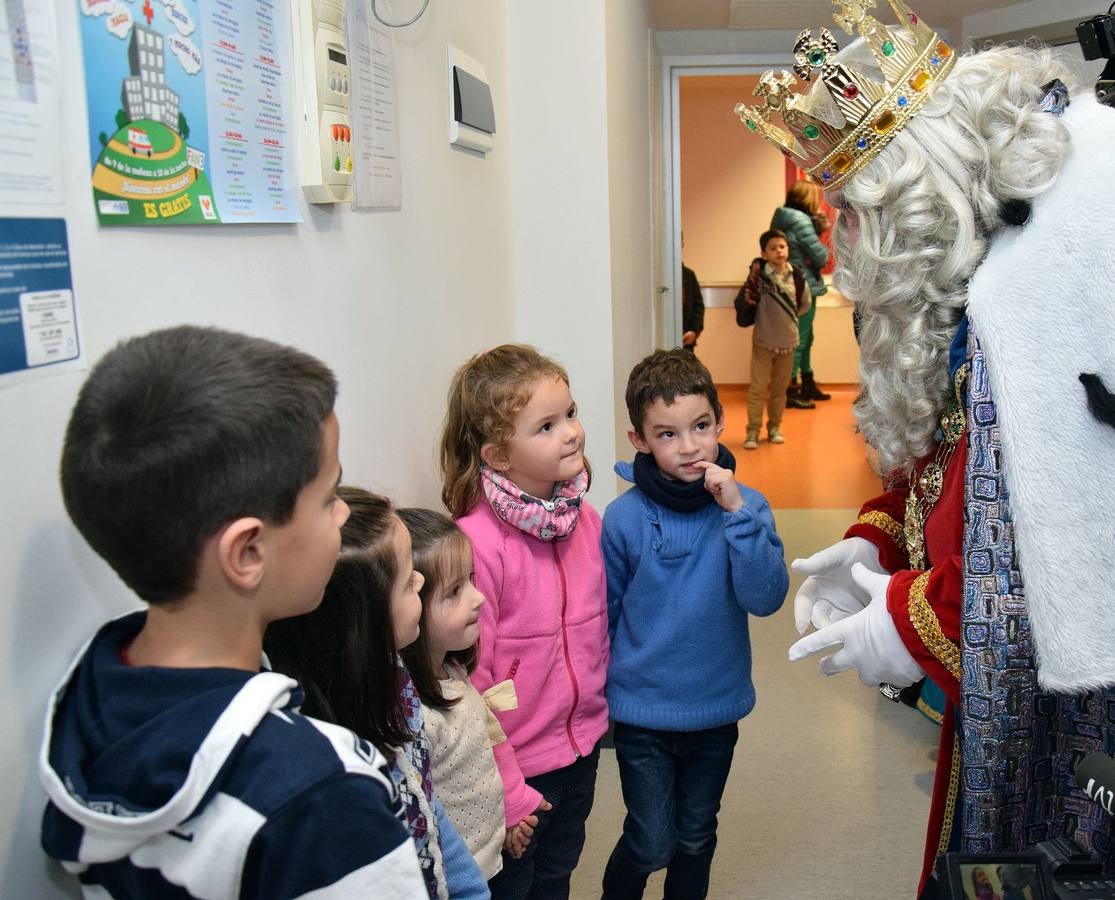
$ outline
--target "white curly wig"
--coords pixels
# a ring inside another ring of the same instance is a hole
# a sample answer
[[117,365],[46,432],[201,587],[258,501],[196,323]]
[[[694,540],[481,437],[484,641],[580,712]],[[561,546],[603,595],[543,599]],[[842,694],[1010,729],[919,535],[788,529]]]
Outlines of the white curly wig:
[[[864,390],[854,409],[867,442],[878,451],[883,472],[905,469],[931,449],[938,419],[953,393],[948,372],[948,349],[965,310],[968,281],[984,257],[990,236],[1005,224],[1000,213],[1004,200],[1032,200],[1052,185],[1070,148],[1069,134],[1058,118],[1039,109],[1044,85],[1057,77],[1070,86],[1071,76],[1046,48],[998,47],[958,57],[953,71],[936,89],[919,115],[833,199],[842,212],[834,236],[838,267],[835,278],[838,288],[855,302],[861,319],[861,368]],[[1003,297],[1004,304],[1020,298]]]

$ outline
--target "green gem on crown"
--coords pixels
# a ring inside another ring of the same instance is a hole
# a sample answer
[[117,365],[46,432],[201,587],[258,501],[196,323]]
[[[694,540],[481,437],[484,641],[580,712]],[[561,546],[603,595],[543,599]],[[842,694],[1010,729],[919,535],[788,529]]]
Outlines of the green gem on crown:
[[822,66],[825,62],[827,57],[824,50],[818,48],[811,51],[808,55],[808,60],[811,66],[815,68]]
[[752,131],[755,132],[759,129],[757,125],[752,119],[747,119],[745,122],[746,126]]
[[881,49],[885,56],[889,57],[894,55],[896,49],[894,43],[888,40],[883,43]]
[[820,130],[816,125],[810,124],[803,129],[803,134],[807,139],[814,140],[820,136]]

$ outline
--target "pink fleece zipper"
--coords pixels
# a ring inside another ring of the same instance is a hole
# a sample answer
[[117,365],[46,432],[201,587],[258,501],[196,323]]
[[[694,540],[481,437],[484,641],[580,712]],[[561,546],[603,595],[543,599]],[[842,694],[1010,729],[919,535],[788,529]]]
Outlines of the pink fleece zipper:
[[568,638],[566,628],[567,589],[565,575],[556,542],[551,545],[560,580],[562,600],[561,609],[561,623],[564,657],[573,690],[573,701],[566,724],[568,738],[576,756],[580,759],[583,755],[575,740],[572,728],[572,718],[579,702],[579,688],[570,657]]

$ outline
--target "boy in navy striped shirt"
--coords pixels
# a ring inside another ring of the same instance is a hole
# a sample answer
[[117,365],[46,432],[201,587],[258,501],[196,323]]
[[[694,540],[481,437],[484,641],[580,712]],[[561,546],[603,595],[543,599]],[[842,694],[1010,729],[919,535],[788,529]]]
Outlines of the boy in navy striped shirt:
[[76,528],[148,607],[105,624],[81,653],[52,699],[39,774],[49,797],[42,830],[43,849],[79,877],[87,896],[183,898],[421,897],[425,888],[384,760],[371,745],[345,729],[304,717],[298,711],[303,696],[296,682],[262,666],[262,637],[269,622],[315,609],[336,560],[348,509],[334,492],[340,476],[334,376],[321,362],[291,348],[229,332],[184,326],[124,341],[97,363],[79,395],[68,426],[61,467],[63,499]]

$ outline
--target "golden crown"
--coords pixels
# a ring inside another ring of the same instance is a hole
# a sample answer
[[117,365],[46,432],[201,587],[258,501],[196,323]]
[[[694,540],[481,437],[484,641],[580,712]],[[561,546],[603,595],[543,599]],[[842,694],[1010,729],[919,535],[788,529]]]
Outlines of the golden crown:
[[[857,28],[864,42],[844,49],[837,61],[838,44],[826,27],[815,38],[809,28],[800,33],[794,45],[795,74],[807,84],[817,78],[808,93],[793,93],[794,77],[787,71],[764,73],[753,93],[766,101],[761,106],[736,105],[735,111],[746,126],[798,162],[812,180],[827,189],[839,186],[871,161],[924,105],[934,86],[945,78],[955,62],[955,51],[901,0],[887,0],[902,25],[891,29],[868,13],[877,6],[875,0],[832,0],[839,9],[832,17],[849,35]],[[770,114],[779,111],[785,128],[772,124]]]

